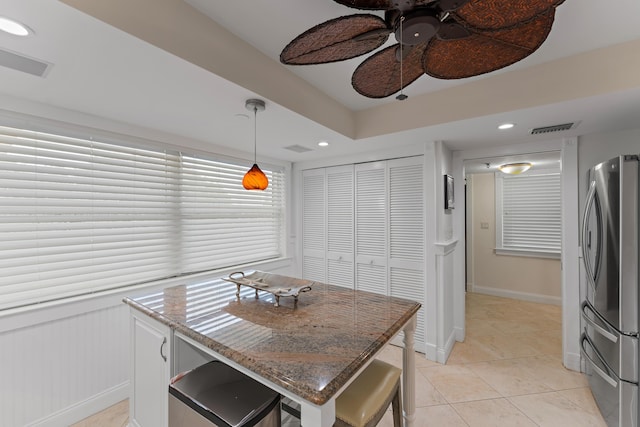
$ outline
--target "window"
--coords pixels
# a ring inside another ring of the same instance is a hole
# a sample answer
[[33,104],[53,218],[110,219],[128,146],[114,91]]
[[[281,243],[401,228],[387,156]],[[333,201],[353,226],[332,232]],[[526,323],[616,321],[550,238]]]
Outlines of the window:
[[249,164],[159,149],[141,148],[4,127],[0,129],[0,309],[30,304],[131,285],[168,277],[280,257],[284,255],[285,172],[283,168],[264,168],[271,184],[265,192],[245,191],[240,182]]
[[496,254],[502,254],[559,258],[561,249],[561,176],[559,171],[530,171],[522,175],[505,175],[501,173],[496,174]]

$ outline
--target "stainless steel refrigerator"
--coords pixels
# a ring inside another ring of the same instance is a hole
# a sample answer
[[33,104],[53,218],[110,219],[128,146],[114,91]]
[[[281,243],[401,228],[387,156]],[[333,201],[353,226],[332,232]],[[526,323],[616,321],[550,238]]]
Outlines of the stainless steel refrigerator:
[[582,252],[587,282],[586,291],[581,307],[584,331],[581,336],[581,350],[592,393],[609,427],[640,427],[638,411],[639,357],[638,341],[639,323],[639,229],[639,155],[628,155],[614,158],[593,167],[589,173],[589,188],[582,220]]

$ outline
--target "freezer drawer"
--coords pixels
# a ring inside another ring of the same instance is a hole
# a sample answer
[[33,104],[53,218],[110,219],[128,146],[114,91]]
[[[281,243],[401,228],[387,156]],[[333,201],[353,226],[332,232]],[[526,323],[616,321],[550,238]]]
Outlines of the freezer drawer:
[[588,301],[584,301],[581,306],[581,315],[584,322],[586,334],[610,369],[614,372],[617,377],[629,382],[638,383],[639,379],[638,368],[638,337],[622,334],[606,321],[593,307]]
[[586,362],[586,372],[592,393],[604,419],[609,427],[639,427],[637,402],[638,404],[638,384],[625,381],[620,379],[605,361],[587,334],[583,333],[581,337],[581,352]]

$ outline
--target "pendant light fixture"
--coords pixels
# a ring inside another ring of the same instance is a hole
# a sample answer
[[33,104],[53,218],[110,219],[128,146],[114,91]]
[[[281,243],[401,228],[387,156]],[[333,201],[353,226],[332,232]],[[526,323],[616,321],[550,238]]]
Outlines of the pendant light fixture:
[[256,161],[257,151],[257,111],[265,111],[265,103],[263,100],[255,99],[248,99],[245,104],[246,108],[254,112],[254,163],[250,170],[244,175],[242,182],[243,187],[247,190],[265,190],[268,186],[269,182],[267,177],[258,166]]

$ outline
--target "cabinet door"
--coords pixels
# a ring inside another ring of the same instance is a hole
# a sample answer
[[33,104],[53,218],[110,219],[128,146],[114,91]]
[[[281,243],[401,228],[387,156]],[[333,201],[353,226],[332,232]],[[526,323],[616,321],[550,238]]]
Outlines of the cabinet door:
[[372,163],[359,164],[355,166],[355,245],[356,261],[355,277],[356,289],[384,294],[388,294],[387,277],[387,178],[385,161]]
[[326,205],[327,225],[327,249],[326,253],[327,263],[327,283],[354,289],[353,227],[354,221],[354,170],[353,165],[326,168],[327,201]]
[[132,365],[131,370],[132,390],[130,402],[130,417],[132,425],[142,427],[166,427],[168,423],[168,387],[170,379],[170,329],[148,318],[143,318],[133,314],[131,318],[132,336]]
[[326,220],[325,211],[326,207],[325,176],[325,169],[303,170],[302,240],[302,278],[317,281],[326,282]]

